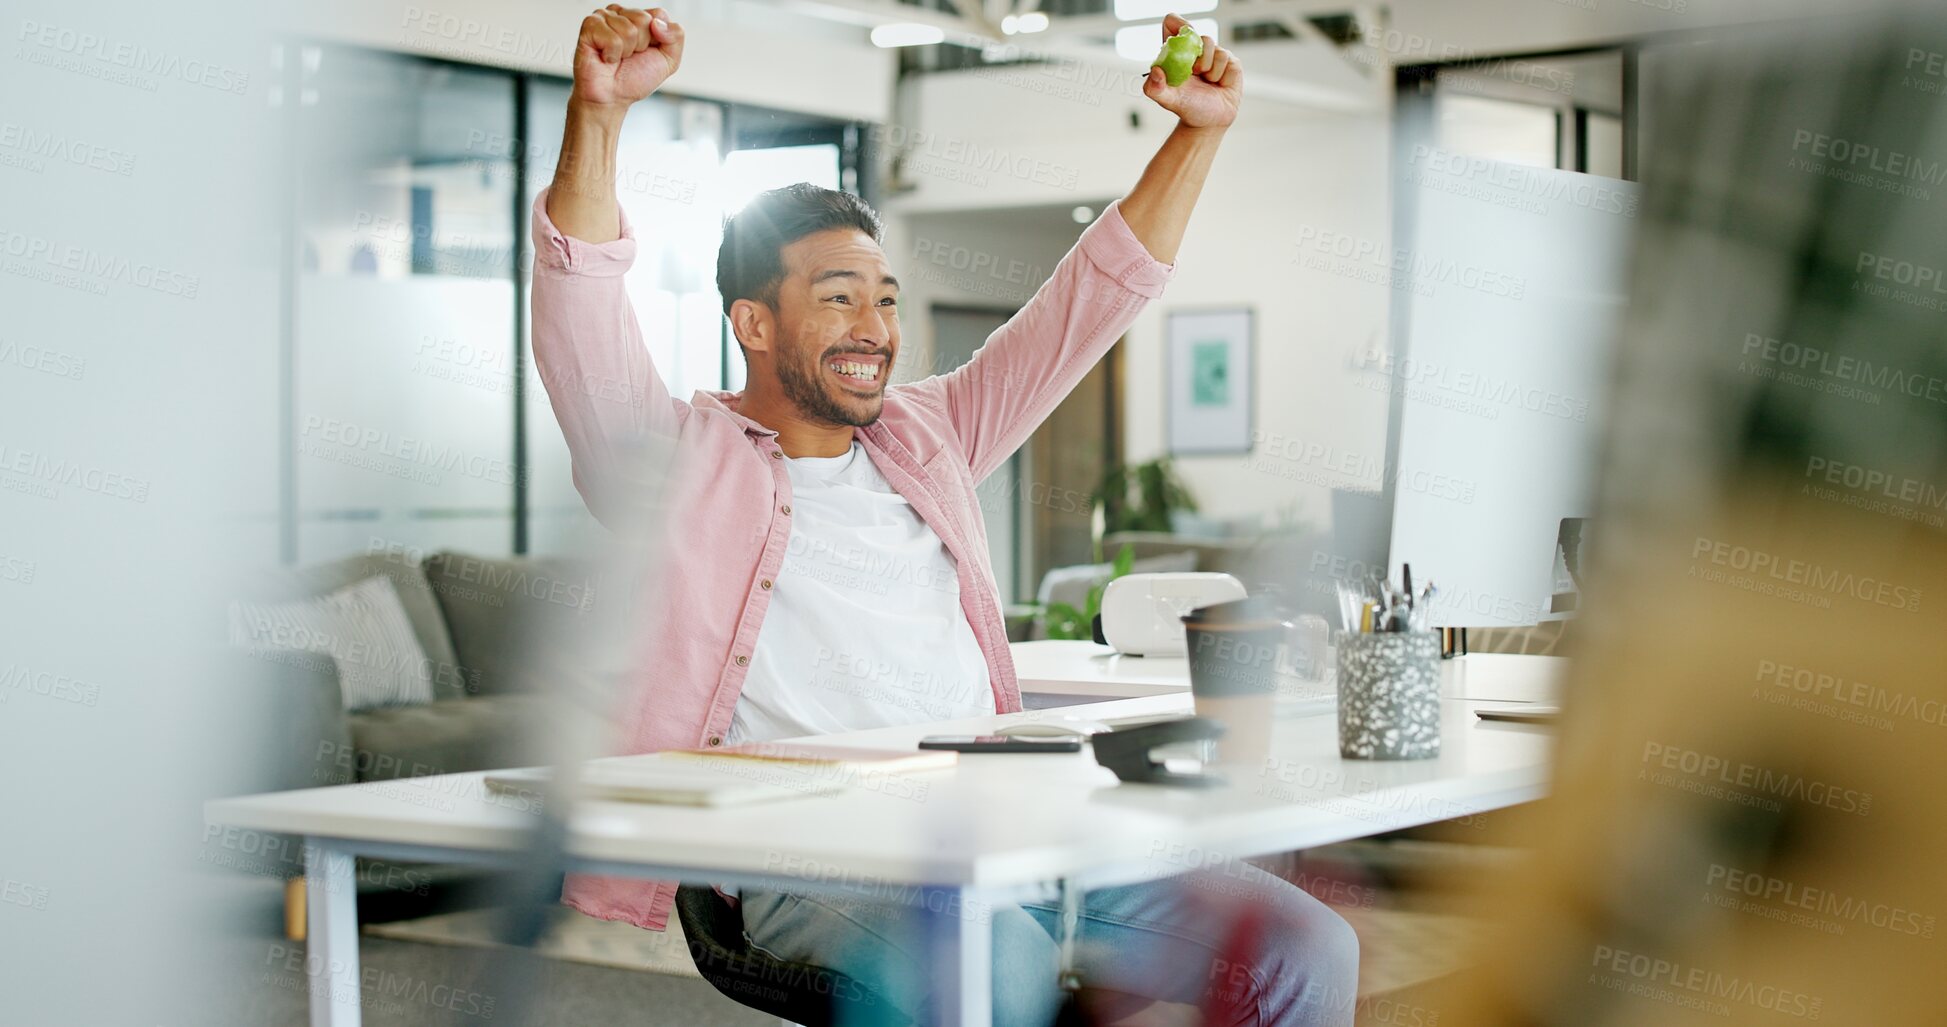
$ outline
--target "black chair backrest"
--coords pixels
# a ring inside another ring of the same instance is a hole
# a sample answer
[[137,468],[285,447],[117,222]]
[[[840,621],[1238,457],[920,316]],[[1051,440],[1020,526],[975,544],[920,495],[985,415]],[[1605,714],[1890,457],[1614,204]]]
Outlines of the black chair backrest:
[[695,965],[701,975],[723,995],[743,1005],[809,1027],[906,1027],[912,1022],[860,981],[828,968],[776,959],[747,945],[740,913],[709,887],[685,885],[679,887],[674,905]]

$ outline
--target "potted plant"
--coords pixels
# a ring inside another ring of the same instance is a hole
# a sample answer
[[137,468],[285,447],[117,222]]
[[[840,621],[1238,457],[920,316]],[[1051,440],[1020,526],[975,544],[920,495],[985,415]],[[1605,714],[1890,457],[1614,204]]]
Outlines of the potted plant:
[[1179,511],[1194,512],[1197,506],[1193,496],[1175,471],[1168,457],[1162,457],[1141,464],[1112,466],[1105,474],[1091,499],[1103,510],[1103,536],[1123,531],[1169,532],[1173,530],[1172,513]]

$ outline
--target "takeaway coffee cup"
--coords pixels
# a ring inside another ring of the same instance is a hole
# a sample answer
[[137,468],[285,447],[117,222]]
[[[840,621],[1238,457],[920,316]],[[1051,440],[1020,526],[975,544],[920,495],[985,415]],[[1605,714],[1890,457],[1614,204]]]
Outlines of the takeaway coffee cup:
[[1269,753],[1280,672],[1281,650],[1291,636],[1293,625],[1272,604],[1260,597],[1200,607],[1183,616],[1195,714],[1221,723],[1225,732],[1216,742],[1216,764],[1233,768],[1260,766]]

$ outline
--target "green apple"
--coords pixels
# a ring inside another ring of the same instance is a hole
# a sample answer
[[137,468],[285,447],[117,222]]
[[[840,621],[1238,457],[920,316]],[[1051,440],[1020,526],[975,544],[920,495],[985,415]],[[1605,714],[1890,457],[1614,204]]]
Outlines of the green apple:
[[1151,67],[1163,67],[1167,84],[1172,87],[1181,86],[1191,76],[1194,66],[1201,55],[1203,49],[1200,35],[1190,25],[1184,25],[1172,36],[1166,39],[1157,57]]

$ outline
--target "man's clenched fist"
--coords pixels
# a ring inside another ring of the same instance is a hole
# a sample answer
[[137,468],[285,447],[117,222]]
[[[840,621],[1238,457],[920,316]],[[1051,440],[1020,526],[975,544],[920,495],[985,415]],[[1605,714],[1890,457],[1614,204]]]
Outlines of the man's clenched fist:
[[662,8],[632,9],[612,4],[583,18],[574,56],[572,101],[604,106],[626,107],[654,92],[679,67],[684,45],[684,31]]

